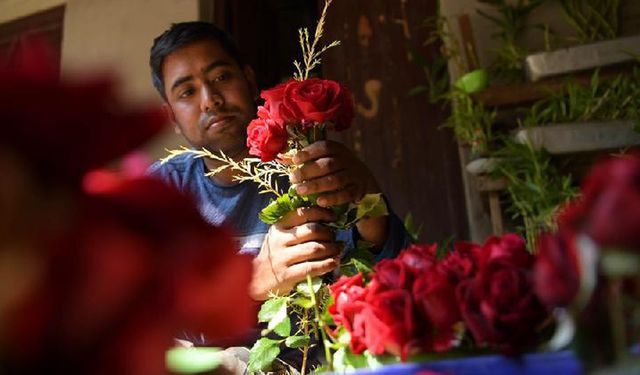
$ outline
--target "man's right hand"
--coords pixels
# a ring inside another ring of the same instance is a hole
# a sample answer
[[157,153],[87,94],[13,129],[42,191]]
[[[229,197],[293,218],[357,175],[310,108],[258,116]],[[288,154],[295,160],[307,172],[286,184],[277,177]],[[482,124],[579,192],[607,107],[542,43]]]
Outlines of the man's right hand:
[[282,295],[288,293],[298,283],[306,279],[307,275],[318,276],[331,271],[339,266],[339,255],[343,246],[335,241],[333,231],[321,223],[335,220],[333,213],[328,209],[317,207],[298,208],[288,214],[276,224],[272,225],[265,239],[260,252],[253,262],[254,268],[252,282],[250,288],[250,294],[253,299],[262,301],[267,299],[270,292]]

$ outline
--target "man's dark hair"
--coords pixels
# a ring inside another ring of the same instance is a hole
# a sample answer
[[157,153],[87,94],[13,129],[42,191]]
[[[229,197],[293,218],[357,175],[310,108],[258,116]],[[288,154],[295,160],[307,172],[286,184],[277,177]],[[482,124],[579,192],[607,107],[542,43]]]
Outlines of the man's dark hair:
[[174,51],[184,46],[197,41],[208,40],[217,41],[221,46],[234,60],[241,67],[244,65],[236,44],[232,37],[226,32],[211,23],[199,21],[174,23],[169,29],[155,39],[150,52],[150,64],[152,80],[153,84],[163,98],[167,100],[164,90],[164,82],[162,74],[162,69],[165,58]]

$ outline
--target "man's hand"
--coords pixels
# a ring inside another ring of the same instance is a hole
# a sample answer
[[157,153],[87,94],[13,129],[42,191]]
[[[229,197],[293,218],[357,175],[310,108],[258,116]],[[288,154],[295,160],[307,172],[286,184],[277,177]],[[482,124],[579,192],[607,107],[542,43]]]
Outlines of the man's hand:
[[293,158],[293,163],[299,166],[290,176],[290,180],[294,184],[297,193],[302,195],[319,194],[317,204],[323,207],[328,207],[358,201],[367,193],[378,193],[379,189],[375,180],[368,168],[346,147],[340,143],[332,141],[320,141],[312,144],[299,151]]
[[336,220],[331,211],[320,207],[300,208],[288,214],[276,224],[272,225],[266,237],[260,252],[254,260],[254,272],[250,289],[251,297],[256,300],[266,300],[269,296],[269,292],[280,294],[286,294],[298,283],[306,279],[306,275],[317,276],[327,273],[338,267],[339,263],[339,255],[342,248],[341,244],[334,242],[334,235],[333,231],[321,223]]
[[[326,207],[359,201],[365,194],[381,192],[370,170],[346,147],[340,143],[332,141],[318,141],[297,152],[293,159],[293,163],[300,166],[290,174],[290,181],[295,184],[296,192],[302,195],[319,194],[317,201],[318,206]],[[387,235],[386,231],[387,217],[378,217],[376,218],[365,218],[357,223],[357,228],[362,239],[371,243],[378,247],[383,245]]]

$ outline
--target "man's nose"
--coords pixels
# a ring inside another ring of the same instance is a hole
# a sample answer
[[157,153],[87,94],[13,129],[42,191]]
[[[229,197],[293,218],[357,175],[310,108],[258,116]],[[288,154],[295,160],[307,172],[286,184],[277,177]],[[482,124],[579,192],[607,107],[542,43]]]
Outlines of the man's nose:
[[212,112],[216,110],[221,107],[224,103],[224,99],[222,95],[216,90],[215,90],[209,86],[205,86],[201,92],[201,110],[204,112]]

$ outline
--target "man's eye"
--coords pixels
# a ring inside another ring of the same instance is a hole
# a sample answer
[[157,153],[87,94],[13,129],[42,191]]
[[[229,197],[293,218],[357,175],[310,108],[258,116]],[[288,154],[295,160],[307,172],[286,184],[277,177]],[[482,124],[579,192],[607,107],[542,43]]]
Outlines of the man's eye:
[[214,77],[213,81],[215,82],[219,82],[224,81],[228,79],[230,75],[228,75],[230,74],[225,72],[225,73],[220,74]]
[[192,89],[187,89],[183,91],[182,91],[179,96],[181,98],[186,98],[192,95],[193,95],[194,90]]

